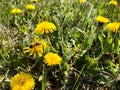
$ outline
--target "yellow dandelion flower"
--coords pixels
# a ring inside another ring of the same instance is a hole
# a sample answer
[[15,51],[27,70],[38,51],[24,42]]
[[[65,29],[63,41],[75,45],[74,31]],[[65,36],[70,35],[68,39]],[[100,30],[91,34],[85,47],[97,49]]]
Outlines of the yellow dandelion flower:
[[96,20],[99,22],[105,24],[103,23],[107,23],[111,21],[109,19],[99,15],[99,16],[96,17]]
[[113,32],[117,32],[118,31],[120,26],[120,22],[114,22],[112,23],[108,23],[106,26],[106,28]]
[[31,4],[27,4],[29,5],[26,5],[26,9],[30,10],[34,10],[35,8],[35,6]]
[[32,2],[37,2],[39,0],[29,0]]
[[11,13],[21,13],[22,12],[21,9],[17,8],[13,8],[15,9],[12,9]]
[[52,23],[47,21],[42,21],[44,22],[39,23],[36,27],[34,31],[36,35],[37,34],[42,34],[47,33],[51,33],[56,30],[56,26]]
[[85,0],[79,0],[79,3],[85,3],[87,1]]
[[35,85],[35,82],[31,75],[23,72],[21,72],[15,75],[15,76],[11,78],[10,83],[12,90],[33,90]]
[[30,45],[29,47],[25,47],[24,50],[25,50],[24,53],[29,53],[29,56],[32,56],[33,54],[33,57],[42,56],[43,52],[46,48],[47,46],[46,42],[43,40],[38,38],[34,38],[34,40]]
[[51,52],[47,53],[44,57],[44,62],[49,66],[51,66],[56,65],[61,63],[62,59],[59,55]]
[[110,5],[115,5],[115,7],[118,3],[116,2],[118,1],[113,0],[109,1],[108,5],[109,4]]

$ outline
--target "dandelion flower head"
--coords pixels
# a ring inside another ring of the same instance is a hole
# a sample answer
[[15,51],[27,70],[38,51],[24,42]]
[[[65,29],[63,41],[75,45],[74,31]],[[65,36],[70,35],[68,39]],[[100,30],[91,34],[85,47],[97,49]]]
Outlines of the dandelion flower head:
[[45,34],[50,33],[51,33],[56,30],[56,26],[54,25],[55,24],[47,21],[42,21],[44,22],[39,23],[36,27],[34,31],[36,35],[37,34],[42,34],[47,33]]
[[85,0],[79,0],[79,3],[85,3],[87,1]]
[[39,0],[29,0],[32,2],[37,2]]
[[116,2],[118,1],[113,0],[109,1],[108,5],[109,4],[110,5],[114,5],[115,7],[118,3]]
[[99,16],[96,17],[96,20],[99,22],[105,24],[103,23],[107,23],[111,21],[107,18],[99,15]]
[[62,59],[59,55],[55,53],[50,52],[48,53],[44,56],[44,62],[49,66],[51,66],[56,65],[61,63]]
[[12,9],[11,13],[15,13],[13,14],[17,13],[21,13],[22,12],[21,9],[17,8],[13,8],[15,9]]
[[106,28],[113,32],[117,32],[118,31],[120,26],[120,22],[114,22],[112,23],[108,23],[106,26]]
[[31,4],[27,4],[29,5],[26,5],[26,9],[30,10],[34,10],[35,8],[35,6]]
[[29,56],[37,57],[38,56],[42,56],[43,53],[47,46],[46,42],[42,39],[36,38],[35,37],[32,43],[31,43],[29,47],[25,47],[24,50],[25,50],[24,53],[29,53]]
[[34,89],[35,83],[34,78],[31,78],[33,77],[29,74],[22,72],[19,73],[15,75],[15,76],[11,78],[10,83],[12,90],[33,90]]

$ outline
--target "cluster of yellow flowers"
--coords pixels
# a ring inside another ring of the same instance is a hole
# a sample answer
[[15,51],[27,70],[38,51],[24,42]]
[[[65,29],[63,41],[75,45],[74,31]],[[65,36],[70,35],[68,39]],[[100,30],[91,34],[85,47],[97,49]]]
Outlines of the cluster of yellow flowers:
[[[35,85],[35,81],[33,77],[29,74],[22,72],[21,72],[17,74],[11,79],[10,83],[12,90],[33,90]],[[24,48],[24,52],[25,54],[27,53],[30,55],[28,56],[33,56],[34,58],[38,57],[42,57],[44,54],[44,52],[47,48],[48,47],[46,41],[42,39],[38,38],[34,38],[34,39],[30,44],[29,46]],[[34,32],[36,35],[41,34],[39,35],[43,34],[47,34],[52,33],[57,29],[54,23],[47,21],[43,21],[39,23],[35,26]],[[48,66],[52,66],[61,64],[62,60],[62,59],[57,53],[49,52],[46,55],[45,53],[44,59],[44,63],[48,65]],[[100,16],[100,15],[96,17],[96,19],[99,23],[106,24],[106,28],[113,32],[117,32],[118,31],[120,26],[120,22],[115,22],[109,23],[110,21],[109,19],[103,16]],[[29,4],[24,7],[28,10],[34,10],[35,8],[35,6],[31,4]],[[22,10],[18,8],[13,8],[15,9],[12,9],[11,13],[22,13]],[[116,2],[118,1],[112,0],[107,4],[111,5],[115,5],[115,7],[118,3]],[[85,0],[79,0],[80,3],[84,3],[87,1]],[[36,2],[39,0],[29,0],[32,2]],[[77,51],[77,48],[81,47],[79,46],[74,50]]]
[[96,17],[96,20],[100,23],[104,24],[108,23],[106,26],[106,28],[113,32],[117,32],[118,31],[120,26],[120,22],[117,22],[107,23],[111,21],[107,18],[99,15],[99,16]]
[[[41,57],[42,56],[44,51],[47,47],[47,45],[45,41],[41,39],[37,38],[34,38],[34,39],[31,44],[27,47],[24,48],[25,52],[24,50],[24,53],[29,53],[29,56],[38,57],[38,56]],[[43,22],[37,24],[37,25],[34,31],[36,35],[37,34],[46,34],[54,32],[56,29],[56,28],[55,24],[47,21],[43,21]],[[54,53],[50,54],[49,53],[46,57],[45,55],[45,63],[51,66],[52,65],[60,64],[61,59],[60,58],[57,54],[52,54]],[[35,9],[35,6],[31,5],[33,4],[28,4],[27,6],[26,4],[26,9],[31,10]],[[18,8],[14,8],[12,11],[12,13],[21,13],[22,11]],[[32,2],[36,2],[39,0],[29,0]],[[55,58],[55,59],[52,58],[56,57]],[[50,59],[51,58],[53,59]]]
[[[57,53],[49,52],[46,54],[45,55],[45,51],[47,48],[48,47],[46,41],[42,39],[38,38],[34,38],[32,42],[31,41],[30,45],[24,48],[24,54],[28,54],[29,56],[33,56],[33,58],[40,57],[42,57],[44,54],[44,60],[43,60],[45,64],[49,65],[47,66],[52,66],[61,64],[62,59]],[[10,83],[12,90],[33,90],[35,85],[35,82],[31,75],[23,72],[21,72],[17,74],[11,79]],[[54,23],[47,21],[43,21],[39,23],[38,23],[35,28],[34,31],[34,32],[36,35],[41,34],[39,35],[43,34],[47,34],[52,33],[57,29]],[[15,14],[20,13],[22,13],[22,10],[18,8],[13,8],[15,9],[12,9],[11,13]],[[27,4],[25,8],[28,10],[34,10],[35,8],[35,6],[31,4]],[[29,0],[32,2],[36,2],[39,0]]]
[[[43,51],[46,49],[47,45],[45,41],[43,40],[38,39],[40,38],[35,38],[32,43],[31,43],[29,47],[25,47],[24,50],[25,48],[25,52],[23,53],[29,53],[29,56],[33,55],[34,57],[41,56],[43,55]],[[56,28],[55,24],[47,21],[42,21],[44,22],[38,23],[38,24],[35,29],[35,31],[34,29],[35,34],[46,34],[51,33],[56,30]]]
[[[34,90],[35,85],[35,81],[33,77],[32,76],[32,75],[22,72],[19,73],[15,75],[15,76],[11,78],[10,83],[12,90]],[[62,59],[59,55],[55,53],[50,52],[48,53],[44,56],[44,61],[48,66],[52,66],[58,64],[60,64],[62,60]]]
[[[39,38],[35,38],[32,43],[31,43],[29,47],[25,47],[24,50],[25,50],[24,53],[29,53],[29,56],[32,56],[33,54],[33,57],[42,56],[44,51],[47,47],[47,45],[45,41],[41,39],[41,41]],[[37,24],[37,25],[34,31],[36,35],[37,34],[46,34],[51,33],[56,30],[56,28],[55,24],[47,21],[43,21],[43,22]],[[52,66],[55,65],[60,64],[62,59],[61,58],[58,54],[55,54],[51,52],[47,54],[44,56],[44,64],[45,62],[48,66]]]
[[[109,23],[111,21],[107,18],[99,15],[99,16],[96,17],[96,19],[99,23],[104,24],[108,23],[107,26],[106,24],[106,29],[108,29],[113,32],[117,32],[118,31],[120,26],[120,22],[115,22]],[[111,5],[117,6],[116,5],[118,4],[116,0],[110,0],[108,4]]]
[[[22,10],[19,8],[13,8],[11,12],[11,13],[15,14],[22,13]],[[35,6],[31,4],[28,4],[24,7],[28,10],[34,10],[35,8]],[[32,2],[37,2],[39,0],[29,0]]]
[[[24,53],[29,53],[29,56],[32,56],[33,54],[33,57],[42,56],[44,51],[47,47],[47,45],[45,41],[41,39],[41,41],[39,38],[35,38],[32,43],[31,43],[29,47],[25,47],[24,50],[25,50]],[[35,29],[35,31],[34,29],[35,34],[46,34],[51,33],[56,30],[56,28],[55,24],[47,21],[42,21],[44,22],[38,23],[38,24]],[[58,54],[55,54],[51,52],[47,54],[44,56],[45,61],[44,59],[44,61],[47,65],[52,66],[58,64],[60,64],[62,59],[61,58]]]
[[[11,79],[10,83],[12,90],[33,90],[35,85],[35,82],[31,75],[23,72],[21,72],[17,74]],[[34,39],[32,42],[29,46],[30,47],[25,47],[24,50],[25,50],[24,53],[29,53],[29,56],[32,56],[33,54],[33,57],[42,56],[44,51],[47,47],[47,46],[46,42],[43,39],[35,38]],[[55,30],[56,30],[56,26],[52,23],[47,21],[42,21],[44,22],[39,23],[35,29],[35,33],[38,34],[42,34],[52,32]],[[44,57],[44,63],[48,65],[49,66],[58,65],[56,64],[61,64],[62,58],[56,53],[51,52],[47,53]]]

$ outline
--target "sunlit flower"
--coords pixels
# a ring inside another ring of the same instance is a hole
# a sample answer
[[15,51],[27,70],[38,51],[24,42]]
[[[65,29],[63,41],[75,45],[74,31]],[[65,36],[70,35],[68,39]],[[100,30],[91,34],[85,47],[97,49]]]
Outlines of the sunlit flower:
[[56,65],[61,63],[62,59],[59,55],[51,52],[47,53],[44,57],[44,62],[49,66],[51,66]]
[[24,50],[25,50],[24,53],[29,53],[29,56],[32,56],[33,54],[33,57],[42,56],[44,50],[46,49],[47,45],[45,41],[41,39],[37,38],[36,37],[32,43],[31,43],[29,47],[25,47]]
[[39,0],[29,0],[32,2],[37,2]]
[[85,0],[79,0],[80,3],[85,3],[87,1]]
[[11,13],[21,13],[22,12],[21,9],[17,8],[13,8],[15,9],[12,9]]
[[114,22],[112,23],[108,23],[106,26],[106,28],[113,32],[117,32],[118,31],[120,26],[120,22]]
[[100,23],[104,23],[102,24],[107,23],[111,21],[107,18],[99,15],[99,16],[96,17],[96,20]]
[[47,21],[42,21],[44,22],[39,23],[36,27],[34,31],[36,35],[37,34],[42,34],[47,33],[51,33],[56,30],[56,26],[54,25],[55,24]]
[[108,5],[109,4],[110,5],[115,5],[115,7],[118,3],[116,2],[118,1],[113,0],[109,1]]
[[26,5],[26,9],[30,10],[34,10],[35,8],[35,6],[31,4],[27,4],[29,5]]
[[33,77],[29,74],[22,72],[19,73],[15,75],[15,76],[11,78],[10,83],[12,90],[33,90],[35,85],[35,82]]

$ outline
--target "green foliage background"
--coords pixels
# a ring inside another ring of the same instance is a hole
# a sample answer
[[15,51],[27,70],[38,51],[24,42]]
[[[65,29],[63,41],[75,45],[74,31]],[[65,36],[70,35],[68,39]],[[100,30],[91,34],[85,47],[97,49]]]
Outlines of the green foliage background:
[[[108,5],[109,0],[87,0],[86,3],[79,3],[78,0],[39,0],[35,3],[28,0],[0,0],[0,7],[1,5],[0,12],[0,90],[10,90],[10,78],[16,74],[21,71],[28,72],[32,74],[36,81],[35,90],[42,90],[50,88],[51,90],[55,89],[56,90],[111,90],[120,90],[120,71],[119,73],[120,65],[120,29],[117,33],[111,32],[105,28],[105,25],[99,27],[99,23],[96,20],[96,16],[100,15],[104,16],[108,18],[113,22],[115,21],[119,22],[120,16],[120,5],[112,6]],[[43,58],[38,58],[38,62],[36,66],[33,70],[29,71],[28,68],[32,66],[35,61],[33,57],[29,57],[28,55],[23,53],[23,48],[29,45],[33,39],[36,35],[34,33],[34,29],[40,21],[48,21],[52,22],[56,25],[57,29],[54,33],[46,35],[40,35],[39,37],[46,40],[49,46],[48,52],[51,51],[57,53],[61,56],[63,61],[60,66],[49,67],[43,64]],[[11,10],[16,7],[22,10],[22,14],[11,14]],[[25,9],[26,4],[31,4],[35,5],[36,9],[30,11]],[[120,4],[120,0],[117,0],[118,4]],[[43,69],[44,71],[45,74],[43,74]],[[40,88],[45,87],[46,88]]]

